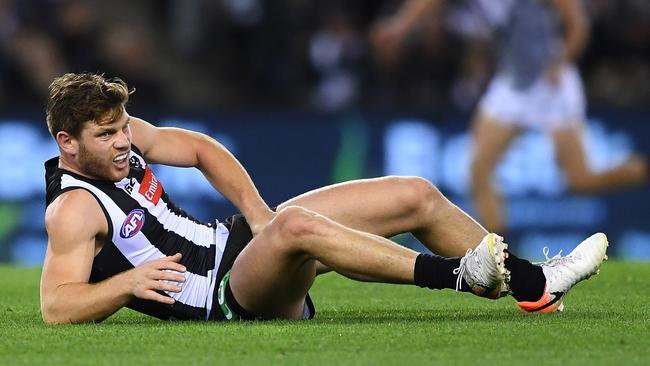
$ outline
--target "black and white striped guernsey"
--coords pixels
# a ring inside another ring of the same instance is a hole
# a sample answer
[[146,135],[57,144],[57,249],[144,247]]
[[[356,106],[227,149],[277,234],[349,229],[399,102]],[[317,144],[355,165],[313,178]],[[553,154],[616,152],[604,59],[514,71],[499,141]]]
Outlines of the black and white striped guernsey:
[[127,307],[163,319],[184,319],[203,320],[208,319],[211,309],[216,276],[229,233],[228,229],[221,223],[204,223],[195,219],[172,203],[164,190],[161,182],[157,179],[137,148],[133,145],[129,157],[130,171],[127,177],[118,182],[113,182],[90,179],[58,167],[58,157],[45,162],[46,176],[46,205],[51,204],[60,194],[75,189],[85,189],[93,195],[101,207],[108,222],[110,243],[106,243],[94,259],[90,281],[97,282],[150,261],[180,252],[182,256],[181,262],[187,269],[185,282],[180,293],[160,292],[177,300],[172,306],[153,301],[135,299]]

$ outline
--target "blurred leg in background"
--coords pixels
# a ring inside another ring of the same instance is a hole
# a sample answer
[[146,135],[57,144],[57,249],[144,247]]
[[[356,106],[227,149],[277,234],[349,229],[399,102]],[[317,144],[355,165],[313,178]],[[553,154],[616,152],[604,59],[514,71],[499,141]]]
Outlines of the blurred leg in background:
[[471,169],[472,189],[472,196],[475,204],[475,208],[484,226],[491,232],[505,233],[506,224],[503,200],[493,182],[494,171],[498,162],[513,140],[519,133],[519,128],[511,125],[502,125],[480,110],[475,118],[473,129],[474,149],[472,155]]
[[574,193],[594,193],[610,189],[627,187],[642,184],[648,180],[648,169],[646,159],[639,155],[634,154],[622,164],[609,170],[597,173],[590,170],[587,161],[588,146],[584,146],[581,136],[581,130],[576,127],[554,131],[552,136],[558,163],[565,172],[569,187]]

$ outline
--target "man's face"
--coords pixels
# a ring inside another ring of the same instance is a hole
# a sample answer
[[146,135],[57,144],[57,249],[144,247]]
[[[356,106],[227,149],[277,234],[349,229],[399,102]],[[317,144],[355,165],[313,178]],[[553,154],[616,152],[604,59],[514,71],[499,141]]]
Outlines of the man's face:
[[108,119],[95,122],[91,122],[87,123],[80,134],[78,155],[76,160],[80,170],[85,175],[91,178],[116,182],[126,177],[129,172],[129,161],[128,157],[131,147],[131,132],[129,126],[130,117],[124,109],[120,116],[112,121]]

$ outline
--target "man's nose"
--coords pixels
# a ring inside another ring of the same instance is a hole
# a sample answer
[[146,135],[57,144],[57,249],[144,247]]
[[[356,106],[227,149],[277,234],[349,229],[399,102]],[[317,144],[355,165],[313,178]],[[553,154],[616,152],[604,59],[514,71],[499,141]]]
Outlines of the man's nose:
[[130,144],[130,136],[126,133],[122,131],[121,130],[118,134],[118,138],[116,140],[115,144],[116,148],[121,148],[128,147]]

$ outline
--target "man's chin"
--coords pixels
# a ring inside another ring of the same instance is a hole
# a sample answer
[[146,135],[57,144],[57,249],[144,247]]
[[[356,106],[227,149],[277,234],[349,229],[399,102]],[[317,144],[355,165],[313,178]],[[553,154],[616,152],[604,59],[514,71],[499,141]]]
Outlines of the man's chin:
[[112,169],[112,180],[115,182],[119,181],[127,177],[130,170],[128,165],[125,169]]
[[113,182],[118,182],[127,177],[129,173],[129,168],[121,169],[117,169],[111,166],[111,169],[106,170],[99,174],[95,174],[96,179],[108,181]]

